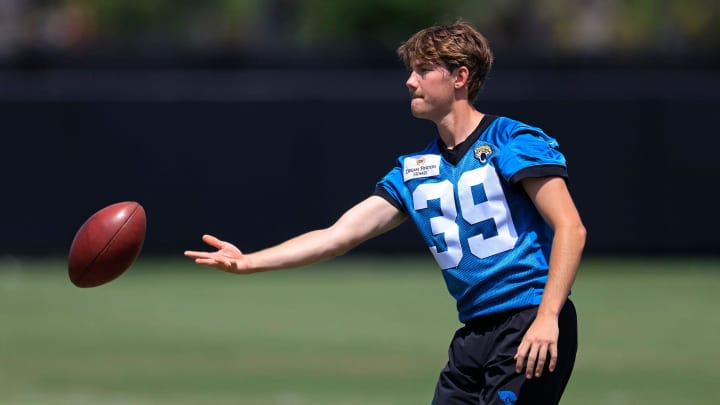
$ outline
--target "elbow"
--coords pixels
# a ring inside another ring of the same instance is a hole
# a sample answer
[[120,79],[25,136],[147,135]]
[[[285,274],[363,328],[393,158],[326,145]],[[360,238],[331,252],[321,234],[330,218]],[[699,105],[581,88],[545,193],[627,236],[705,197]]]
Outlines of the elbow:
[[581,251],[584,250],[587,238],[587,230],[583,223],[582,222],[578,222],[574,227],[574,232],[576,236],[576,240],[577,240]]
[[328,258],[333,258],[345,255],[362,242],[361,240],[357,240],[341,232],[337,229],[332,227],[327,229],[328,235],[326,247],[324,256]]
[[341,256],[346,254],[362,243],[362,240],[358,240],[349,238],[345,239],[339,239],[337,240],[333,249],[333,256],[336,257]]
[[566,223],[555,229],[554,244],[558,244],[577,252],[580,253],[584,250],[587,238],[587,230],[580,220]]
[[348,244],[347,244],[343,244],[338,246],[332,251],[332,257],[337,257],[342,256],[348,253],[356,246]]

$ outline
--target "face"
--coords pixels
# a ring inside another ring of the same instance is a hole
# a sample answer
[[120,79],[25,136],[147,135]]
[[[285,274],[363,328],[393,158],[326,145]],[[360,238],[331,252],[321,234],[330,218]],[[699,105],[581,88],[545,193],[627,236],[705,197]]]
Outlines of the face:
[[454,99],[454,79],[451,73],[445,68],[439,65],[421,61],[415,61],[412,65],[412,70],[406,82],[411,100],[411,111],[414,117],[437,121],[449,113]]

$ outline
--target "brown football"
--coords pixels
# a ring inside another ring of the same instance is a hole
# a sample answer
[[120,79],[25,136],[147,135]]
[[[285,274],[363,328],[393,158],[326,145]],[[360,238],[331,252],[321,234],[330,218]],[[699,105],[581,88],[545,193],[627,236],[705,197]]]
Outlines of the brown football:
[[69,277],[73,284],[79,287],[95,287],[109,282],[115,279],[125,272],[134,262],[140,253],[144,242],[146,230],[146,216],[144,208],[138,203],[133,201],[126,201],[117,203],[104,207],[89,217],[76,233],[69,252],[68,261],[68,271]]

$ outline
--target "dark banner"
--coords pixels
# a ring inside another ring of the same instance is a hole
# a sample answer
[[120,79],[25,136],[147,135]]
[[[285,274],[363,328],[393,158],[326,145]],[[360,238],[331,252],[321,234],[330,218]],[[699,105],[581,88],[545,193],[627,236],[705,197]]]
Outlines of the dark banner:
[[[187,73],[135,75],[126,72],[120,77],[73,73],[1,76],[0,117],[2,128],[0,255],[65,254],[79,225],[94,211],[117,201],[136,200],[145,207],[149,223],[144,253],[181,255],[183,250],[202,247],[200,235],[210,232],[249,251],[273,244],[307,230],[330,225],[343,211],[372,193],[376,182],[392,167],[396,156],[423,148],[436,134],[432,123],[414,119],[409,112],[403,72],[261,72],[222,76]],[[588,253],[720,253],[720,222],[713,190],[720,179],[720,139],[712,122],[720,106],[717,75],[706,72],[545,72],[500,72],[492,78],[477,104],[483,112],[509,116],[540,127],[557,139],[569,162],[571,190],[589,231]],[[361,247],[368,252],[425,251],[410,223]]]

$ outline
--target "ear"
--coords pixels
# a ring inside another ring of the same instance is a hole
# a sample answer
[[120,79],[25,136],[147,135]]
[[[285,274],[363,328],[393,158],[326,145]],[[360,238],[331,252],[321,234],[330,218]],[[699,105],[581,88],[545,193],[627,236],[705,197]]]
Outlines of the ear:
[[468,84],[470,74],[468,68],[464,66],[459,66],[461,67],[456,68],[454,72],[454,87],[457,91]]

